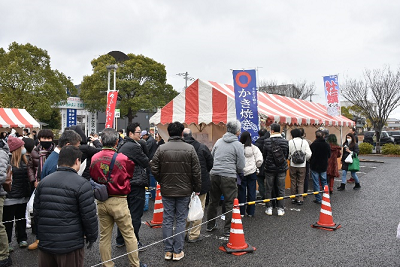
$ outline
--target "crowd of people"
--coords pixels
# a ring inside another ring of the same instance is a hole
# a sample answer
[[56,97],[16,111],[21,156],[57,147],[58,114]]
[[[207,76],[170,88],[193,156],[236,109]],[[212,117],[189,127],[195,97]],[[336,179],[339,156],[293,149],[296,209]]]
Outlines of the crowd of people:
[[[216,142],[211,151],[195,139],[191,130],[179,122],[170,123],[167,128],[169,139],[166,143],[157,133],[154,137],[137,123],[129,123],[124,134],[124,130],[105,129],[99,135],[91,134],[88,138],[79,126],[67,127],[55,144],[53,131],[44,128],[37,133],[26,129],[21,137],[14,129],[9,133],[0,133],[0,184],[5,182],[8,165],[12,168],[13,178],[12,189],[8,192],[0,186],[0,211],[2,218],[0,225],[0,267],[13,265],[10,254],[14,249],[11,245],[15,226],[15,237],[20,248],[39,249],[39,266],[83,266],[85,243],[89,249],[100,236],[100,255],[104,266],[113,266],[111,251],[111,241],[114,224],[118,227],[116,241],[117,247],[126,246],[130,266],[147,266],[139,261],[139,251],[143,251],[146,247],[139,234],[145,201],[145,190],[154,178],[160,185],[164,209],[162,230],[165,259],[179,261],[184,257],[184,242],[195,243],[203,239],[200,233],[202,220],[187,222],[187,217],[192,193],[199,196],[204,212],[208,195],[209,201],[206,215],[207,221],[206,229],[209,233],[217,228],[218,209],[223,198],[223,213],[232,209],[234,199],[238,198],[240,203],[256,201],[257,187],[262,200],[285,196],[285,178],[289,169],[291,183],[290,194],[301,194],[308,191],[308,180],[312,177],[313,191],[319,191],[327,184],[332,195],[334,178],[339,176],[337,159],[341,157],[342,169],[342,183],[336,190],[345,190],[348,166],[345,160],[349,155],[358,155],[358,138],[353,130],[347,134],[345,142],[340,146],[335,135],[323,129],[316,130],[314,142],[307,139],[302,128],[291,129],[291,141],[284,138],[279,124],[270,124],[270,132],[263,128],[258,132],[259,137],[253,145],[250,132],[241,132],[240,121],[229,121],[226,126],[226,133]],[[265,202],[265,214],[272,216],[275,207],[278,217],[285,214],[284,200]],[[95,200],[90,181],[106,185],[109,197],[105,200]],[[240,216],[255,217],[255,205],[240,206]],[[231,212],[226,212],[222,235],[229,237],[232,217]],[[31,228],[37,239],[31,245],[27,243],[27,228]],[[361,189],[359,178],[354,170],[350,173],[355,182],[354,190]],[[302,195],[292,199],[292,205],[304,205]],[[316,194],[314,202],[321,205],[321,194]],[[33,202],[33,213],[28,203]]]

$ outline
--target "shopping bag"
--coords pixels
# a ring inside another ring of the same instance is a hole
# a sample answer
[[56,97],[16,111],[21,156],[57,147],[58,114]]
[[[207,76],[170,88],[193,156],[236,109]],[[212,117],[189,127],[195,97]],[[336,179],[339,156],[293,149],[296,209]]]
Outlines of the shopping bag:
[[354,153],[354,157],[352,159],[352,164],[351,162],[348,166],[348,171],[359,171],[360,167],[359,163],[359,159],[356,153]]
[[346,163],[352,163],[353,161],[352,153],[351,153],[346,157],[345,162]]
[[27,204],[28,210],[29,213],[33,213],[33,206],[35,195],[36,189],[35,189],[30,198]]
[[189,210],[188,214],[187,221],[193,221],[200,220],[203,218],[204,212],[202,208],[201,202],[199,196],[194,193],[192,193],[191,200],[189,204]]

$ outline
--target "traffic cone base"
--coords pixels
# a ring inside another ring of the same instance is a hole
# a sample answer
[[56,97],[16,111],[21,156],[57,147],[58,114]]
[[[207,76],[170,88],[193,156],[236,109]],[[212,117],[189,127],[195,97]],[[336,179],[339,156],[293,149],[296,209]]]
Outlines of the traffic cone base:
[[239,203],[237,197],[234,200],[234,206],[232,212],[231,228],[230,231],[229,242],[218,248],[225,252],[238,256],[248,253],[250,253],[256,250],[256,248],[252,246],[245,242],[244,234],[239,207],[238,208]]
[[333,222],[332,211],[330,203],[329,191],[327,185],[324,186],[324,191],[321,205],[320,216],[319,221],[311,226],[311,227],[331,231],[333,231],[340,228],[341,226],[340,224],[336,224]]
[[158,183],[156,190],[156,197],[154,205],[153,219],[150,221],[146,221],[146,224],[152,228],[160,228],[162,227],[163,219],[163,206],[161,194],[160,190],[160,186]]

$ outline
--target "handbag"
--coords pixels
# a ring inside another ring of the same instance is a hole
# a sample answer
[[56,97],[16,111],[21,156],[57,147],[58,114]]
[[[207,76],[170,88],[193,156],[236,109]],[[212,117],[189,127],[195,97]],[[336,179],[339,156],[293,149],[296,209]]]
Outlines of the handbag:
[[198,195],[196,195],[193,191],[191,198],[191,200],[189,204],[189,209],[187,219],[187,221],[193,221],[200,220],[202,219],[204,215],[204,210],[203,212],[201,201]]
[[358,171],[360,170],[359,159],[356,153],[353,154],[354,156],[352,160],[352,164],[351,162],[348,166],[348,171]]
[[351,164],[353,161],[352,153],[351,153],[346,157],[345,162],[346,163]]
[[9,165],[7,167],[6,175],[6,179],[4,183],[2,184],[3,188],[6,192],[10,192],[12,188],[12,167],[13,166]]

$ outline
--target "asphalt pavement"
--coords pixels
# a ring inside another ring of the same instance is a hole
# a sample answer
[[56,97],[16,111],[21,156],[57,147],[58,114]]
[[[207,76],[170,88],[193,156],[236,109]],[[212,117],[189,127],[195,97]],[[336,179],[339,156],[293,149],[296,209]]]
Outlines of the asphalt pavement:
[[[279,218],[274,210],[273,216],[268,216],[264,213],[265,207],[257,203],[255,217],[251,218],[247,217],[242,218],[243,226],[246,242],[255,247],[257,251],[241,256],[236,256],[223,252],[218,249],[221,245],[228,242],[228,238],[222,237],[222,230],[223,220],[218,219],[219,228],[211,233],[205,231],[205,225],[201,228],[205,239],[200,242],[191,244],[186,243],[184,248],[185,256],[181,261],[165,261],[162,241],[162,229],[152,229],[143,223],[147,220],[151,220],[153,216],[153,202],[150,202],[150,210],[144,213],[142,227],[140,231],[141,240],[145,245],[149,245],[146,251],[139,253],[140,260],[150,267],[157,266],[202,266],[326,266],[400,266],[400,240],[396,239],[396,231],[400,220],[399,201],[400,158],[376,156],[360,156],[360,159],[377,160],[384,163],[370,162],[360,162],[361,168],[359,174],[362,190],[355,191],[352,184],[346,186],[346,190],[341,192],[335,190],[331,197],[331,202],[334,223],[341,224],[341,228],[335,231],[327,231],[310,227],[319,220],[320,210],[320,205],[313,203],[314,196],[308,196],[305,200],[303,206],[292,205],[289,199],[285,201],[285,215]],[[15,250],[11,255],[15,266],[37,266],[37,259],[38,251],[30,251],[18,248],[14,239],[13,244]],[[99,245],[97,241],[91,250],[85,250],[85,266],[95,266],[101,262],[99,251]],[[113,257],[117,257],[126,253],[126,247],[116,248],[113,237],[112,252]],[[130,266],[126,256],[114,260],[116,267]],[[29,243],[35,239],[30,230],[28,230]],[[341,183],[338,178],[335,182],[335,187]],[[287,189],[286,194],[291,194]]]

